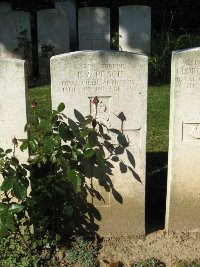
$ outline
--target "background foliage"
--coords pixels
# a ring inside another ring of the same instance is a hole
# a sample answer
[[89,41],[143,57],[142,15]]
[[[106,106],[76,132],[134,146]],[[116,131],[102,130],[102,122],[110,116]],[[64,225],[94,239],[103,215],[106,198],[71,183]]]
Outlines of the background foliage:
[[[200,18],[199,14],[200,6],[200,1],[180,0],[169,1],[167,0],[105,0],[77,0],[77,7],[90,6],[104,6],[109,7],[114,10],[120,6],[133,4],[134,5],[149,5],[152,9],[152,28],[157,31],[161,32],[170,28],[177,33],[183,32],[198,33],[200,29]],[[12,0],[12,4],[14,9],[23,10],[43,9],[48,8],[54,8],[55,4],[55,0]],[[170,26],[171,22],[173,16],[173,27]],[[117,17],[117,15],[114,16]]]

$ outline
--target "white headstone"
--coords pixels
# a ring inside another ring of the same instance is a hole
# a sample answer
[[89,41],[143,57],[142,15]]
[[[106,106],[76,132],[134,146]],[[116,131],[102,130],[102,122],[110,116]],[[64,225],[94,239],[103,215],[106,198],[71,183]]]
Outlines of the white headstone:
[[134,52],[144,53],[146,54],[150,53],[151,30],[151,8],[147,6],[137,5],[129,5],[127,6],[123,6],[119,8],[119,49],[123,51]]
[[78,20],[79,42],[79,50],[97,50],[110,49],[110,10],[109,8],[99,7],[85,7],[87,8],[82,8],[78,10]]
[[[30,16],[29,12],[14,11],[10,11],[10,12],[1,13],[0,18],[0,57],[11,57],[25,59],[25,55],[23,45],[23,43],[26,47],[26,44],[31,42]],[[23,38],[22,46],[21,48],[19,42],[20,43]],[[31,54],[31,50],[30,48],[30,52]]]
[[37,16],[38,39],[39,62],[40,74],[45,75],[49,75],[49,60],[51,56],[64,53],[69,52],[69,30],[68,17],[67,13],[63,10],[49,9],[45,9],[47,10],[42,10],[38,11]]
[[[111,157],[110,163],[114,166],[110,168],[110,175],[106,176],[103,170],[99,170],[100,182],[110,184],[110,192],[106,192],[103,186],[100,186],[95,178],[93,184],[96,189],[100,191],[105,201],[100,201],[94,198],[93,203],[100,211],[102,218],[100,222],[100,234],[105,236],[120,235],[131,235],[144,234],[145,224],[145,175],[146,153],[146,126],[147,104],[147,56],[123,52],[95,51],[82,51],[56,56],[51,58],[51,78],[52,102],[53,108],[56,108],[60,102],[64,102],[66,106],[65,114],[76,121],[80,113],[84,116],[91,114],[95,117],[95,106],[92,102],[96,95],[99,100],[97,111],[97,119],[107,125],[109,129],[115,129],[115,133],[108,131],[111,143],[115,152],[115,156]],[[124,203],[120,203],[120,194]]]
[[191,230],[200,229],[200,162],[200,79],[200,48],[196,48],[185,50],[172,52],[171,85],[170,121],[169,145],[168,174],[167,205],[166,216],[166,228],[171,231],[178,230]]
[[11,11],[11,4],[10,3],[2,2],[4,3],[0,3],[0,13],[4,13],[10,11]]
[[[13,138],[27,138],[27,137],[24,131],[24,127],[27,121],[26,112],[26,95],[27,89],[26,74],[25,61],[17,59],[4,58],[0,58],[0,147],[4,149],[13,148],[12,142]],[[27,160],[27,153],[21,152],[18,146],[16,149],[16,155],[19,159],[23,161]]]
[[[74,0],[70,0],[66,1],[62,0],[56,0],[55,5],[56,9],[61,11],[65,11],[68,15],[70,28],[69,26],[70,51],[74,51],[77,50],[77,24],[76,7],[76,1]],[[68,25],[68,22],[67,23]]]

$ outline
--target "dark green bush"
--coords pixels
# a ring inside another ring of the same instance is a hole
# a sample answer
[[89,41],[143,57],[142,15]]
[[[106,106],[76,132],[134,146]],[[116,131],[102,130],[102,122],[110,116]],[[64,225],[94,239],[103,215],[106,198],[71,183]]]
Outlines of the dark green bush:
[[178,50],[182,49],[186,49],[194,47],[199,47],[200,45],[200,36],[196,35],[188,34],[177,36],[174,35],[169,32],[167,32],[160,34],[154,33],[152,34],[151,47],[151,53],[149,57],[149,79],[150,83],[160,82],[164,82],[168,83],[170,82],[171,62],[171,56],[172,52]]

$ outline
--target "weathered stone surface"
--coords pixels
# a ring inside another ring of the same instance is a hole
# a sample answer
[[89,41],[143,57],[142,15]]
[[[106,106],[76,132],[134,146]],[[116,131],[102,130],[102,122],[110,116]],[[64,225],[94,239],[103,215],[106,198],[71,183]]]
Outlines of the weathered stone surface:
[[[24,132],[24,127],[27,121],[26,112],[26,89],[27,91],[26,74],[25,61],[17,59],[0,58],[0,147],[4,149],[13,148],[12,142],[13,138],[28,138]],[[27,153],[19,151],[21,150],[17,146],[16,151],[16,155],[20,160],[25,161],[27,158]]]
[[70,28],[69,26],[69,33],[70,47],[70,51],[73,51],[77,50],[77,24],[76,7],[76,1],[74,0],[70,0],[66,1],[62,0],[56,0],[55,2],[55,6],[57,10],[64,11],[68,14]]
[[[78,121],[81,117],[80,113],[85,116],[89,114],[95,115],[96,111],[95,106],[92,101],[96,95],[99,99],[99,103],[97,109],[97,120],[101,121],[110,129],[107,133],[108,137],[108,141],[111,145],[114,154],[110,158],[110,164],[105,170],[93,167],[93,176],[98,179],[93,178],[93,186],[100,192],[105,201],[100,201],[95,198],[91,201],[99,210],[102,217],[100,223],[99,233],[104,236],[121,235],[135,235],[144,234],[145,229],[145,175],[146,153],[146,126],[147,104],[147,56],[123,52],[95,51],[87,51],[85,52],[77,52],[56,56],[51,58],[51,70],[52,102],[53,108],[56,108],[60,102],[64,102],[66,106],[65,112],[68,117]],[[101,186],[97,183],[99,179]]]
[[25,59],[25,56],[29,56],[24,54],[24,47],[19,47],[20,37],[24,37],[25,42],[24,45],[32,41],[31,40],[30,20],[30,16],[29,12],[14,11],[10,11],[10,12],[1,13],[0,18],[0,57],[9,57]]
[[11,5],[12,4],[8,3],[3,2],[5,3],[0,3],[0,13],[2,13],[6,12],[11,11]]
[[85,7],[87,8],[82,8],[78,10],[78,20],[79,42],[79,50],[97,50],[110,49],[110,10],[109,8],[99,7]]
[[123,6],[119,8],[119,49],[123,51],[134,52],[144,53],[146,54],[150,53],[151,30],[151,8],[147,6],[137,5],[129,5],[127,6]]
[[200,229],[200,166],[199,162],[200,154],[200,73],[200,48],[191,49],[173,52],[172,56],[171,83],[170,123],[169,146],[168,171],[168,187],[167,200],[166,223],[166,227],[169,231],[180,230],[189,230]]
[[68,16],[65,10],[47,9],[38,11],[37,15],[38,39],[39,62],[40,74],[45,76],[49,74],[49,60],[52,55],[60,54],[64,53],[69,52],[69,31]]

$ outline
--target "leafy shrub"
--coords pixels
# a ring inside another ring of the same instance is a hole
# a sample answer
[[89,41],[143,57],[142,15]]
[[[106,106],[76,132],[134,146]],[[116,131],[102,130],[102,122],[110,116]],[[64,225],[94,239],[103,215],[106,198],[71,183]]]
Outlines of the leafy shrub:
[[97,260],[98,248],[96,244],[94,244],[90,241],[84,240],[84,238],[82,237],[78,237],[75,242],[74,246],[70,249],[67,252],[66,260],[71,264],[78,264],[82,267],[93,267],[97,266],[98,262]]
[[[29,148],[30,156],[28,160],[29,165],[20,163],[15,154],[18,145],[18,140],[14,137],[13,142],[14,150],[10,149],[6,150],[0,149],[0,173],[2,174],[3,180],[1,187],[0,220],[0,236],[7,236],[14,233],[19,235],[25,247],[36,247],[53,246],[60,242],[61,237],[66,238],[68,234],[72,234],[81,231],[90,231],[85,225],[91,225],[90,221],[92,214],[92,204],[87,203],[87,194],[93,192],[93,189],[86,180],[92,179],[87,173],[87,167],[97,166],[104,167],[106,162],[104,157],[104,153],[98,139],[103,133],[102,126],[90,115],[85,118],[80,122],[76,123],[68,118],[62,113],[65,107],[61,102],[57,110],[53,110],[49,118],[34,118],[33,122],[26,125],[24,130],[28,132],[29,139],[21,139],[20,149],[23,151]],[[37,107],[35,99],[32,103],[33,113]],[[30,171],[32,174],[28,177]]]
[[25,29],[20,32],[18,38],[17,36],[18,46],[14,51],[20,52],[18,51],[21,49],[23,50],[23,54],[24,58],[25,59],[29,61],[30,61],[32,49],[31,41],[28,38],[27,34],[27,30]]
[[152,34],[151,49],[151,53],[149,57],[149,78],[150,82],[169,82],[170,80],[171,61],[171,57],[172,51],[188,48],[196,47],[200,46],[200,36],[196,35],[188,34],[184,34],[177,37],[169,32],[165,32],[160,34],[154,33]]
[[29,254],[21,242],[15,236],[15,238],[12,236],[8,236],[10,237],[0,239],[0,266],[7,267],[29,267],[33,266],[33,267],[37,266],[37,259],[33,256]]
[[166,265],[162,262],[161,261],[154,258],[152,258],[142,261],[137,262],[132,265],[132,267],[165,267]]
[[49,58],[54,55],[55,55],[55,46],[50,44],[46,45],[47,44],[42,44],[41,47],[41,51],[40,56],[42,57]]
[[177,263],[176,266],[177,267],[200,267],[200,264],[194,261],[188,262],[190,261],[181,261]]

